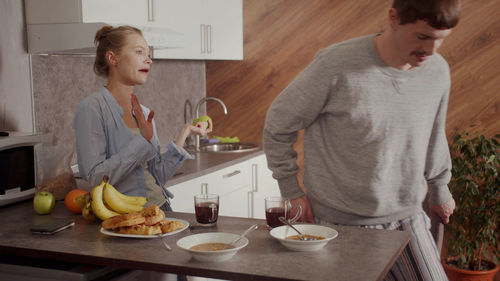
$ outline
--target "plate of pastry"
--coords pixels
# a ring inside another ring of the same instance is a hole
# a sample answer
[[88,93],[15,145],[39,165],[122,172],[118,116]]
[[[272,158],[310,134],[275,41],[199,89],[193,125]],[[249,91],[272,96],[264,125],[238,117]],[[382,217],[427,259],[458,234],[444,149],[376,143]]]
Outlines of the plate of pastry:
[[155,238],[173,235],[182,231],[189,227],[189,222],[185,220],[174,218],[166,218],[165,213],[156,206],[149,206],[138,212],[119,215],[107,219],[102,222],[101,233],[111,236],[134,238]]
[[[158,227],[156,226],[137,225],[128,227],[121,227],[117,229],[105,229],[101,227],[101,233],[111,236],[123,237],[132,238],[155,238],[167,236],[176,234],[183,231],[189,227],[189,222],[181,219],[173,218],[166,218],[162,223],[160,227],[160,231],[158,231]],[[167,232],[163,232],[164,229]]]

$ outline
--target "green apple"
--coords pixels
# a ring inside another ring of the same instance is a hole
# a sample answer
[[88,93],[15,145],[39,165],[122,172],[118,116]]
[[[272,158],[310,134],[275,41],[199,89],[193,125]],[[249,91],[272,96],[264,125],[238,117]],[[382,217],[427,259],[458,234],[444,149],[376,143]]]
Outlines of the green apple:
[[42,192],[38,192],[36,193],[33,201],[34,205],[35,212],[41,215],[50,214],[53,210],[54,209],[56,200],[54,195],[53,194],[49,192],[44,191]]
[[208,115],[204,115],[194,120],[192,124],[195,125],[199,122],[212,122],[212,120]]

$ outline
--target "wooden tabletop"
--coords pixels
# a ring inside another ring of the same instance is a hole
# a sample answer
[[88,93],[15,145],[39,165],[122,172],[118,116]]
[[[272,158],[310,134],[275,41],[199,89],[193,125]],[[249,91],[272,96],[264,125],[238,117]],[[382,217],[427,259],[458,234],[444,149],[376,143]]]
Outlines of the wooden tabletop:
[[[58,202],[52,215],[39,216],[34,212],[31,201],[25,201],[17,204],[1,207],[0,212],[2,223],[0,230],[0,252],[4,255],[16,255],[47,259],[57,261],[65,261],[98,265],[109,265],[132,269],[148,270],[225,279],[252,280],[381,280],[385,275],[409,241],[409,233],[400,231],[374,230],[355,227],[335,227],[340,236],[329,242],[322,250],[311,252],[296,252],[286,249],[276,240],[270,236],[265,220],[230,217],[220,217],[215,228],[191,227],[179,233],[164,238],[172,247],[173,251],[166,251],[159,238],[151,239],[124,238],[104,235],[100,231],[100,222],[89,223],[80,216],[72,214],[67,210],[62,202]],[[178,239],[191,234],[203,232],[221,232],[240,233],[254,223],[260,225],[258,229],[247,236],[250,244],[241,250],[229,261],[216,263],[203,263],[192,259],[189,254],[175,245]],[[76,226],[52,235],[31,234],[28,228],[51,217],[69,217],[75,219]],[[167,217],[184,219],[192,223],[196,220],[194,214],[170,212]]]

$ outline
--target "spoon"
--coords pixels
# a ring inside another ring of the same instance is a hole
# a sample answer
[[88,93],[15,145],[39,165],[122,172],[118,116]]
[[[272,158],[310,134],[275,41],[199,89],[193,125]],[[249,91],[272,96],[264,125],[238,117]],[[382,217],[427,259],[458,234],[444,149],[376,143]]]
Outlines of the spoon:
[[311,237],[307,237],[303,234],[297,229],[287,220],[283,217],[279,217],[279,220],[283,223],[289,226],[299,234],[299,240],[305,241],[309,241],[316,240],[315,238]]
[[255,224],[251,226],[241,234],[240,235],[240,236],[236,238],[230,243],[225,246],[224,249],[227,249],[233,246],[242,238],[246,236],[249,233],[254,230],[258,228],[258,226],[259,225]]
[[170,245],[166,242],[165,237],[163,237],[160,235],[162,234],[158,235],[166,249],[169,251],[172,251],[172,249]]

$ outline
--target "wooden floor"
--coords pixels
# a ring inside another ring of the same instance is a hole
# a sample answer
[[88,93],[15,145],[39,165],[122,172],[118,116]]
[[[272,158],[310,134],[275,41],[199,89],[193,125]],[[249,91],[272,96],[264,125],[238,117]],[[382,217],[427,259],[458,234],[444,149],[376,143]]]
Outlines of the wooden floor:
[[[221,98],[227,105],[230,114],[224,116],[218,104],[207,103],[208,113],[215,121],[214,135],[225,136],[238,136],[242,141],[261,143],[266,112],[272,102],[281,91],[310,63],[317,51],[333,43],[354,37],[382,31],[385,27],[387,15],[392,0],[244,0],[244,61],[207,61],[207,95]],[[440,51],[450,64],[452,84],[447,123],[447,131],[449,135],[456,130],[463,130],[474,124],[478,125],[475,129],[487,135],[500,134],[500,15],[500,0],[463,0],[463,10],[461,20],[449,38],[444,43]],[[299,138],[296,147],[300,152],[303,140]]]

